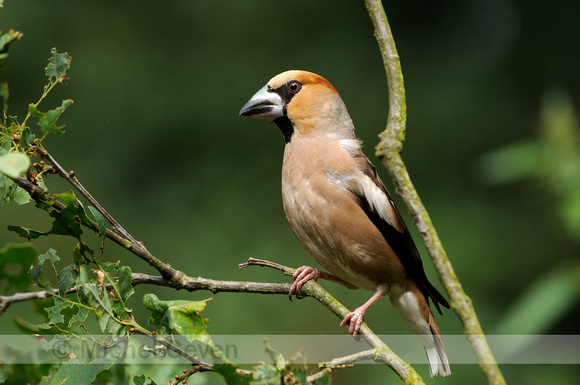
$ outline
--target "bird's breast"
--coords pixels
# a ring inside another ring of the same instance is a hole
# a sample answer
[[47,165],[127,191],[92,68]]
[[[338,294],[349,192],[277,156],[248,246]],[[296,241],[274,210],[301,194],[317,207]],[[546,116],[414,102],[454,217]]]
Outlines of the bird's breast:
[[282,194],[285,213],[293,232],[316,261],[331,273],[359,287],[374,291],[378,284],[390,284],[389,271],[397,272],[398,266],[394,269],[389,264],[400,264],[378,229],[372,223],[361,208],[355,196],[347,187],[346,181],[357,173],[356,165],[348,153],[342,148],[337,140],[293,140],[286,145],[282,175]]

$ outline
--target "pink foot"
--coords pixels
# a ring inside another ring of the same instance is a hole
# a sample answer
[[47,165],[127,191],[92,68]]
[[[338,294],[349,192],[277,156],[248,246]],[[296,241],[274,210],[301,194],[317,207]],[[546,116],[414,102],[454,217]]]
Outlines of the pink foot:
[[357,335],[359,331],[363,321],[365,312],[366,312],[366,308],[362,307],[358,307],[354,312],[348,313],[339,326],[345,326],[350,320],[349,327],[349,332],[353,337]]
[[310,280],[318,280],[321,276],[320,270],[307,266],[298,267],[293,275],[294,282],[290,289],[289,294],[289,299],[292,300],[292,296],[295,292],[299,292],[301,288],[304,284]]

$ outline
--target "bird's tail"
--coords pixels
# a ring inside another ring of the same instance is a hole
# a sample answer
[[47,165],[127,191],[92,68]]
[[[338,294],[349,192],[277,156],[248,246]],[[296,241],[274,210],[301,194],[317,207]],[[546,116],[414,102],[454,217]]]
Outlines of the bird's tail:
[[396,309],[414,333],[417,334],[424,346],[428,359],[431,377],[435,377],[436,375],[447,376],[451,374],[449,362],[443,346],[438,327],[433,314],[425,297],[412,282],[407,288],[407,291],[400,290],[398,293],[394,287],[389,294],[391,302]]

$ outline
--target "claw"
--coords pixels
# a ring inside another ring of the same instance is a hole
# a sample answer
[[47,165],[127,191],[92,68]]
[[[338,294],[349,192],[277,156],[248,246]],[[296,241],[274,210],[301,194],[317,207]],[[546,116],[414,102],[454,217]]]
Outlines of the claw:
[[357,336],[361,326],[364,319],[364,316],[366,309],[357,308],[354,312],[348,313],[342,321],[340,325],[341,327],[346,325],[350,320],[349,327],[349,332],[353,337]]
[[291,287],[289,291],[289,299],[292,300],[292,296],[295,292],[299,292],[304,284],[310,280],[317,280],[321,277],[321,272],[317,269],[307,266],[298,267],[293,275],[294,282]]

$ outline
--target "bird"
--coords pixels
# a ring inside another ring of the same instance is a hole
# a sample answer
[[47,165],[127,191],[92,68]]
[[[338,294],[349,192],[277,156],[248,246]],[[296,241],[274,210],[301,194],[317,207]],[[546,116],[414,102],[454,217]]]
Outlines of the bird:
[[361,288],[374,292],[370,299],[345,317],[340,325],[349,325],[349,333],[355,336],[359,333],[366,311],[383,296],[388,295],[391,303],[413,332],[419,336],[427,355],[431,377],[451,375],[450,368],[436,321],[429,304],[430,299],[441,315],[441,305],[449,309],[449,304],[442,294],[428,281],[419,253],[410,233],[375,167],[362,151],[362,142],[357,139],[353,123],[345,105],[335,87],[322,76],[304,70],[292,70],[279,73],[249,99],[238,115],[261,119],[275,123],[282,132],[285,142],[282,171],[282,195],[285,214],[292,231],[312,257],[328,272],[308,266],[302,266],[295,271],[289,294],[290,298],[309,280],[325,279],[352,288]]

